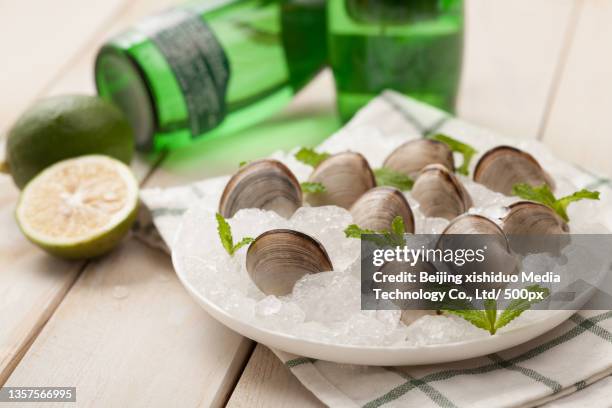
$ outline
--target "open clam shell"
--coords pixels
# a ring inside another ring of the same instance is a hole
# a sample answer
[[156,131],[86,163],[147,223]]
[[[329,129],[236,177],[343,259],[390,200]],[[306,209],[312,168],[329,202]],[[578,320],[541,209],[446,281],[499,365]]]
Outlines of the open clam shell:
[[222,194],[219,205],[219,212],[226,218],[230,218],[239,210],[245,208],[256,208],[274,211],[286,218],[290,217],[302,204],[302,191],[299,183],[291,171],[283,164],[276,160],[266,159],[253,162],[240,168],[229,181]]
[[363,194],[376,185],[375,177],[367,161],[361,154],[352,152],[345,152],[331,156],[319,164],[314,170],[309,179],[310,182],[321,183],[325,188],[325,192],[309,194],[305,198],[312,206],[335,205],[348,209]]
[[410,206],[402,192],[395,188],[391,187],[376,187],[368,191],[364,194],[351,206],[350,211],[354,221],[358,225],[363,228],[376,231],[391,230],[391,224],[395,217],[401,216],[404,222],[406,233],[414,233],[415,227],[414,217]]
[[439,164],[447,168],[450,172],[454,172],[454,163],[453,154],[449,147],[444,143],[435,140],[427,139],[417,139],[405,143],[396,148],[385,160],[382,166],[407,175],[413,177],[426,166],[432,164]]
[[291,293],[296,282],[305,275],[333,270],[333,265],[325,249],[319,241],[309,235],[289,229],[276,229],[265,232],[258,236],[248,249],[246,257],[246,268],[255,285],[265,294],[280,296],[287,295]]
[[515,184],[524,183],[534,186],[539,186],[543,184],[547,184],[554,191],[554,181],[542,167],[535,158],[528,153],[513,147],[507,146],[498,146],[485,153],[480,159],[475,168],[473,177],[475,181],[494,191],[507,195],[512,195],[512,189]]
[[458,178],[445,167],[438,164],[433,164],[425,167],[419,174],[413,186],[411,193],[414,198],[418,201],[421,207],[421,211],[427,216],[432,217],[441,217],[450,220],[466,212],[473,204],[472,200],[468,192]]

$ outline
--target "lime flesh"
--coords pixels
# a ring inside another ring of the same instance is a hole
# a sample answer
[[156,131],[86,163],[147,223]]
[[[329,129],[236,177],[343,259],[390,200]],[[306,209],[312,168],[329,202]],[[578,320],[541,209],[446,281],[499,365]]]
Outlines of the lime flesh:
[[68,259],[84,259],[99,256],[109,251],[117,245],[129,230],[136,216],[138,207],[138,184],[131,171],[124,163],[106,156],[88,155],[59,162],[45,169],[23,189],[16,213],[17,221],[24,235],[31,241],[52,254]]

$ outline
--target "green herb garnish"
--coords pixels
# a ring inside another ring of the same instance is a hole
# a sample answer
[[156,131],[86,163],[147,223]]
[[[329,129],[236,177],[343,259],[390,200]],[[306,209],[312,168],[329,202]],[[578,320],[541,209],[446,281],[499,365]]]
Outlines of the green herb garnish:
[[344,232],[346,237],[349,238],[355,238],[360,239],[362,235],[368,235],[377,234],[377,232],[372,230],[366,229],[364,229],[360,227],[356,224],[350,224],[349,226],[345,228]]
[[315,167],[331,155],[328,153],[317,153],[314,149],[310,148],[301,148],[294,156],[297,160],[305,164],[310,166]]
[[439,141],[444,143],[450,147],[451,151],[459,153],[463,156],[463,161],[460,167],[455,169],[457,173],[464,175],[469,175],[469,166],[470,162],[473,157],[477,152],[473,147],[443,134],[436,134],[436,135],[429,137],[433,140]]
[[325,186],[321,183],[315,182],[304,182],[300,183],[301,188],[304,193],[322,193],[326,191],[326,190]]
[[222,215],[216,212],[216,217],[218,226],[217,228],[221,242],[223,246],[230,256],[233,256],[235,252],[244,246],[249,244],[255,240],[249,237],[245,237],[240,241],[238,243],[234,244],[233,238],[230,226]]
[[393,220],[391,226],[391,230],[374,231],[374,230],[364,229],[353,223],[345,228],[344,233],[347,238],[354,238],[361,239],[363,235],[370,235],[369,237],[363,238],[375,243],[377,246],[398,246],[405,245],[404,232],[405,234],[405,225],[402,216],[396,216]]
[[239,168],[243,167],[244,166],[250,162],[248,161],[241,161],[239,164]]
[[532,285],[525,288],[528,291],[534,293],[542,293],[541,297],[533,300],[526,299],[516,299],[510,302],[505,310],[498,314],[497,307],[495,300],[488,300],[484,302],[485,310],[475,310],[470,303],[465,303],[461,305],[462,309],[441,309],[444,311],[461,317],[475,326],[488,331],[492,336],[501,328],[505,326],[520,315],[534,304],[538,303],[549,296],[549,289],[537,285]]
[[389,186],[394,187],[402,191],[406,191],[411,189],[413,185],[414,181],[410,177],[406,175],[384,167],[373,170],[376,180],[377,186]]
[[567,212],[567,208],[570,203],[584,199],[599,200],[600,193],[597,191],[592,191],[585,189],[576,192],[570,195],[557,199],[552,192],[546,183],[539,187],[534,187],[525,183],[520,183],[513,186],[512,193],[517,196],[527,200],[534,201],[546,205],[555,211],[564,221],[569,222],[569,218]]

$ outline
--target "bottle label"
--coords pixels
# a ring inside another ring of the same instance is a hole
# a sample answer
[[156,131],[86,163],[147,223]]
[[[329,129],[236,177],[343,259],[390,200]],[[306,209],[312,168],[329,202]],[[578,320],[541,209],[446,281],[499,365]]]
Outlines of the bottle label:
[[229,62],[226,55],[219,42],[212,31],[200,16],[186,9],[173,9],[162,14],[150,17],[138,25],[138,30],[147,35],[161,52],[170,66],[183,93],[189,115],[188,122],[193,138],[217,126],[224,118],[226,109],[225,98],[230,72]]

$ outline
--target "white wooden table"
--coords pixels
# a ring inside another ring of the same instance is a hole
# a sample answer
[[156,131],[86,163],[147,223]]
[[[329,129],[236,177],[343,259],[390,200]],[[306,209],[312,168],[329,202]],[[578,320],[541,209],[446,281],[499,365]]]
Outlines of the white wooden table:
[[[46,255],[21,237],[12,215],[18,194],[9,177],[0,176],[0,386],[77,386],[78,406],[114,407],[135,406],[281,406],[319,406],[318,402],[264,346],[258,345],[220,325],[197,306],[179,284],[167,257],[130,238],[111,254],[95,262],[64,262]],[[521,138],[537,138],[549,144],[559,156],[610,176],[611,172],[612,120],[612,54],[608,48],[612,37],[612,0],[468,0],[465,63],[459,102],[460,116]],[[27,105],[40,96],[71,92],[93,92],[92,62],[96,48],[110,35],[148,13],[169,5],[174,0],[38,0],[0,0],[0,131],[4,131]],[[195,165],[182,169],[172,157],[138,157],[133,166],[144,187],[174,185],[231,171],[235,163],[223,163],[223,150],[204,153]],[[325,115],[333,110],[333,88],[330,73],[325,73],[303,92],[275,121],[302,120],[309,115]],[[296,145],[312,136],[297,133],[273,145],[253,149],[252,156],[262,156],[280,146]]]

